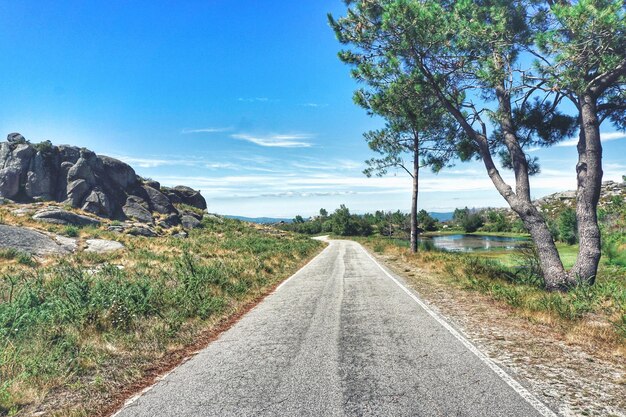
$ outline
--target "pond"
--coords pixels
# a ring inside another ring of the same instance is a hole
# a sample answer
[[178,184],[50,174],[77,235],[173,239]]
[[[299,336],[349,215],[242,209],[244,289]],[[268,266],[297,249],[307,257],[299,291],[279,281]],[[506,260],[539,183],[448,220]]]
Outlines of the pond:
[[469,252],[481,250],[513,250],[521,248],[529,243],[529,239],[521,237],[515,237],[493,236],[465,234],[454,234],[452,235],[441,235],[421,237],[420,241],[427,245],[430,243],[435,247],[449,251],[464,252]]

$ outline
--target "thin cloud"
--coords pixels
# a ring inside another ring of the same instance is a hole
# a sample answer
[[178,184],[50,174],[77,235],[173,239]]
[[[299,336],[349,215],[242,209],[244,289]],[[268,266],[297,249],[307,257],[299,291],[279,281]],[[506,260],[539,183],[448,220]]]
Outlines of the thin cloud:
[[243,98],[241,97],[237,99],[237,101],[242,102],[252,103],[253,102],[266,102],[270,101],[270,99],[266,97],[261,97],[247,98]]
[[143,168],[154,168],[164,166],[193,166],[198,165],[202,161],[190,159],[171,159],[149,158],[140,158],[128,156],[114,156],[118,159],[132,166],[137,166]]
[[190,129],[183,129],[180,134],[187,134],[206,133],[217,133],[230,131],[233,129],[230,127],[208,127],[210,128]]
[[298,148],[305,147],[310,147],[313,145],[307,140],[312,138],[312,135],[308,134],[277,134],[264,136],[245,134],[234,134],[230,136],[235,139],[242,140],[264,147]]
[[315,108],[321,108],[326,107],[329,105],[327,104],[323,104],[311,102],[307,102],[309,103],[305,103],[301,104],[301,106]]
[[[620,132],[612,132],[608,133],[600,133],[602,143],[605,142],[622,139],[626,138],[626,133]],[[556,144],[557,147],[568,147],[577,146],[579,138],[573,138]]]

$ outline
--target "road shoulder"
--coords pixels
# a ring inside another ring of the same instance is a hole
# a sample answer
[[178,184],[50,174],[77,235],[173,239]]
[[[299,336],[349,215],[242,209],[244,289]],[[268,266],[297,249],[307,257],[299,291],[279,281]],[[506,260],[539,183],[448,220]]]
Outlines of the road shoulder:
[[379,255],[370,253],[373,257],[397,276],[435,310],[449,320],[483,352],[498,365],[513,372],[518,379],[538,398],[565,416],[626,416],[626,398],[623,394],[626,386],[626,364],[624,358],[600,356],[589,346],[583,346],[566,340],[547,326],[539,323],[531,323],[528,319],[519,316],[507,305],[493,300],[482,294],[452,286],[438,279],[434,274],[407,262],[400,256]]

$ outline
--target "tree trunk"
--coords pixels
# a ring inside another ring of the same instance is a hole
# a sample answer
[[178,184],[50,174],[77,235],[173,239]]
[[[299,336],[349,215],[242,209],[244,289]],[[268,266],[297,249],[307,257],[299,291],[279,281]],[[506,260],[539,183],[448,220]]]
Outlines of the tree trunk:
[[565,270],[553,238],[542,214],[530,203],[526,203],[520,208],[512,208],[519,215],[530,234],[537,251],[538,260],[544,277],[545,288],[550,291],[566,291],[570,285],[567,274]]
[[573,283],[585,282],[590,284],[594,284],[601,255],[601,236],[597,219],[597,207],[600,195],[603,174],[602,167],[602,148],[600,138],[600,129],[597,114],[596,99],[589,94],[580,96],[580,138],[577,146],[579,158],[576,168],[577,176],[576,210],[579,244],[579,250],[575,265],[571,270],[569,279]]
[[414,137],[413,171],[412,203],[411,208],[411,223],[410,242],[411,252],[416,253],[418,249],[418,235],[417,228],[418,230],[417,214],[418,192],[419,170],[419,135],[416,133]]

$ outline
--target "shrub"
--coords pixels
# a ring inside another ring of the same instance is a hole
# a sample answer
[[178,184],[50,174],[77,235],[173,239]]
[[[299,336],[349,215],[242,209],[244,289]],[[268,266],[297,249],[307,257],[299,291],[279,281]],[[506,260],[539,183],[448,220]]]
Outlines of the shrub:
[[577,224],[576,213],[574,209],[570,208],[566,208],[559,216],[558,221],[558,226],[559,236],[560,240],[570,245],[574,244],[578,241],[577,230]]
[[67,225],[66,227],[65,225],[64,231],[63,231],[66,236],[73,237],[77,237],[79,234],[79,229],[77,226],[71,225]]
[[461,221],[461,225],[465,231],[465,232],[470,233],[477,231],[484,223],[482,217],[477,213],[472,213],[464,217]]

